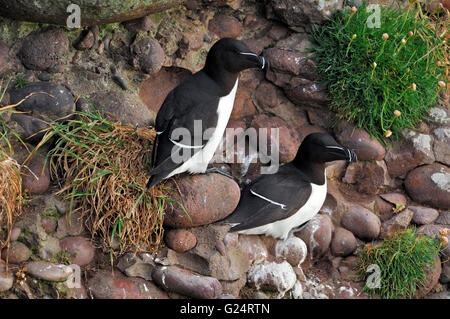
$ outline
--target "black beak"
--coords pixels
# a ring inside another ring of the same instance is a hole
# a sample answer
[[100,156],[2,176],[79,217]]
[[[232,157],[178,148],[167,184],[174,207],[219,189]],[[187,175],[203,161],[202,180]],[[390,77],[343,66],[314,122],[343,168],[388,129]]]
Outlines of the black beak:
[[337,160],[345,160],[348,162],[355,162],[357,161],[357,157],[356,153],[352,150],[344,147],[336,146],[326,146],[326,148],[330,149],[329,152],[335,156]]

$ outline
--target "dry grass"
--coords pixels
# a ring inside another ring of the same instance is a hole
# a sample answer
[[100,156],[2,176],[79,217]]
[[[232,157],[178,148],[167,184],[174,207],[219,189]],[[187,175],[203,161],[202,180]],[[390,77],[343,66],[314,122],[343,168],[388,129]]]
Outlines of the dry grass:
[[21,184],[20,167],[18,163],[6,154],[5,150],[0,145],[0,250],[4,248],[8,244],[10,237],[13,224],[16,217],[20,215],[21,211],[22,188]]
[[[15,220],[20,214],[22,210],[22,190],[20,169],[20,165],[12,158],[14,151],[10,141],[10,133],[14,134],[9,128],[1,115],[7,111],[23,102],[22,101],[15,105],[8,105],[0,108],[0,250],[7,246],[11,235],[11,231]],[[8,81],[2,91],[2,86],[0,83],[0,102],[2,101],[9,83]]]
[[121,254],[127,251],[154,251],[159,247],[163,234],[163,214],[166,203],[169,199],[164,195],[171,191],[159,185],[147,191],[145,186],[148,178],[146,174],[151,152],[151,148],[155,135],[155,130],[147,128],[135,128],[107,121],[98,111],[94,113],[77,113],[78,117],[63,124],[54,122],[40,144],[46,143],[52,137],[57,137],[56,146],[48,153],[47,160],[49,161],[52,178],[60,184],[60,194],[64,194],[66,199],[70,201],[70,211],[80,216],[93,236],[99,236],[104,249],[112,252],[112,248],[119,243],[119,249],[114,252]]

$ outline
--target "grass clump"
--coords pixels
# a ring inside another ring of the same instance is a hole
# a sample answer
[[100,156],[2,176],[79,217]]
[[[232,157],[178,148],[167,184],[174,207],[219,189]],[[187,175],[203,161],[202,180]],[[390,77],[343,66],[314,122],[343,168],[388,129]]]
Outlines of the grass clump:
[[[146,174],[152,145],[156,130],[147,128],[136,128],[109,121],[98,110],[89,113],[77,112],[76,117],[64,123],[53,122],[38,147],[54,138],[55,145],[48,154],[46,160],[50,163],[51,177],[58,182],[61,188],[58,193],[64,195],[66,200],[70,201],[70,213],[76,213],[82,219],[93,236],[98,235],[106,251],[122,253],[129,250],[140,251],[153,251],[157,249],[162,239],[166,188],[160,185],[147,190],[145,186],[148,178]],[[120,247],[114,247],[117,242]]]
[[[4,107],[0,107],[0,250],[8,244],[13,224],[16,217],[20,215],[22,206],[22,190],[20,169],[20,165],[12,158],[14,151],[10,141],[10,136],[11,132],[2,115],[11,107],[6,106]],[[0,84],[0,102],[2,101],[9,83],[8,81],[3,90]]]
[[374,11],[367,10],[367,4],[360,7],[339,11],[323,25],[313,29],[312,36],[317,45],[313,49],[313,58],[316,62],[319,74],[328,88],[331,100],[330,108],[337,113],[339,119],[345,119],[364,129],[372,136],[384,143],[386,137],[399,135],[403,128],[414,128],[428,113],[429,108],[436,104],[439,91],[448,87],[448,71],[450,63],[448,56],[448,21],[438,15],[435,22],[421,12],[420,5],[416,8],[412,4],[407,10],[380,6],[380,27],[373,27],[372,23],[376,22],[373,17]]
[[[425,235],[419,236],[412,227],[405,230],[397,231],[394,236],[385,239],[381,245],[377,245],[367,244],[359,254],[357,270],[358,274],[366,283],[364,291],[372,297],[377,294],[381,299],[401,298],[414,298],[418,289],[426,284],[427,273],[432,268],[440,249],[440,244],[438,240],[429,237]],[[374,272],[370,265],[378,265],[380,272],[379,288],[371,288],[368,284],[368,278]]]

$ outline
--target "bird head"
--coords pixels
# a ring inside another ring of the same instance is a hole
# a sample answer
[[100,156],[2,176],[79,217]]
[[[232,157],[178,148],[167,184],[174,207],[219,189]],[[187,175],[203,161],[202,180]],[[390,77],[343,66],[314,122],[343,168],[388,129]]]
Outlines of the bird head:
[[211,68],[218,68],[223,69],[231,73],[238,73],[246,69],[255,68],[265,69],[268,67],[268,63],[265,58],[254,53],[248,48],[246,44],[239,40],[232,38],[222,38],[214,44],[208,53],[205,66]]
[[345,160],[349,162],[357,162],[357,156],[354,151],[338,144],[330,134],[326,133],[312,133],[305,137],[298,151],[294,162],[297,161],[305,160],[318,163],[323,163],[338,160]]

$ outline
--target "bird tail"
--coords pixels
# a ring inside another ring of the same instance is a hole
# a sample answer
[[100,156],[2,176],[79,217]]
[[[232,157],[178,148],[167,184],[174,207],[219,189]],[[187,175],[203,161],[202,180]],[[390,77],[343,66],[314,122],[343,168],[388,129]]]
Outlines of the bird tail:
[[149,189],[156,185],[164,179],[164,177],[159,174],[157,175],[152,175],[147,183],[146,187]]

